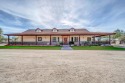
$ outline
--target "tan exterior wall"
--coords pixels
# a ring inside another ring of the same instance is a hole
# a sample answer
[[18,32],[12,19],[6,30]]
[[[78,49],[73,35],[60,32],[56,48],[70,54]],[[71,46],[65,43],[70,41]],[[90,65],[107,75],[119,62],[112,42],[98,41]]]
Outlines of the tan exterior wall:
[[[79,39],[79,36],[73,35],[74,36],[70,36],[70,42],[72,38],[73,37],[78,37]],[[74,38],[73,39],[74,41]]]
[[18,37],[17,41],[20,42],[21,40],[21,36],[18,36]]
[[51,40],[52,42],[53,38],[54,37],[58,38],[59,37],[59,42],[62,42],[62,36],[55,36],[51,36]]
[[[35,36],[23,36],[23,41],[28,42],[35,42],[36,41]],[[21,41],[21,37],[20,35],[17,41]]]
[[51,41],[50,40],[50,36],[37,36],[37,40],[38,42],[42,42],[40,41],[38,41],[38,37],[42,37],[42,41]]
[[85,36],[80,36],[80,41],[87,41],[87,38],[90,37],[91,37],[91,42],[92,40],[92,36],[87,35],[89,36],[85,35],[87,36],[83,35]]
[[[26,42],[35,42],[36,41],[36,37],[34,36],[23,36],[23,41]],[[60,42],[64,41],[63,40],[62,38],[67,37],[69,42],[70,41],[71,41],[71,38],[74,37],[79,37],[79,36],[73,35],[75,36],[70,36],[70,40],[69,40],[69,36],[62,36],[64,37],[61,36],[51,36],[51,40],[52,42],[53,37],[57,37],[58,38],[59,37]],[[49,41],[50,41],[50,36],[37,36],[37,40],[38,42],[42,42],[40,41],[38,41],[38,37],[42,37],[42,41]],[[87,37],[91,37],[92,38],[92,36],[89,36],[85,35],[87,36],[83,35],[85,36],[80,36],[80,40],[81,41],[87,41]],[[17,41],[21,41],[21,36],[19,36]],[[92,40],[93,39],[91,39],[91,40]]]

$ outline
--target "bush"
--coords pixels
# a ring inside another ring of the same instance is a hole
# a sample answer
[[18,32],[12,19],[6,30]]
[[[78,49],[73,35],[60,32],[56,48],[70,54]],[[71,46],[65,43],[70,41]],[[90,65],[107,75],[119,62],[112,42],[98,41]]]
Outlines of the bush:
[[63,45],[63,42],[60,42],[60,45]]
[[74,44],[74,42],[72,41],[70,41],[69,44],[70,45]]

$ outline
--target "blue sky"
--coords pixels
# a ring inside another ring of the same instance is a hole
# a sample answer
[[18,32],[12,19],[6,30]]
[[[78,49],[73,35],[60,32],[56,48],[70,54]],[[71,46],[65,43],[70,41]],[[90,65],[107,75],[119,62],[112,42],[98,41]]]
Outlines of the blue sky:
[[4,33],[15,33],[24,31],[28,29],[42,28],[46,28],[51,29],[55,27],[58,28],[72,28],[70,27],[79,28],[85,28],[89,30],[89,31],[106,32],[112,32],[116,29],[118,28],[119,29],[125,30],[125,0],[0,0],[0,27],[3,29]]

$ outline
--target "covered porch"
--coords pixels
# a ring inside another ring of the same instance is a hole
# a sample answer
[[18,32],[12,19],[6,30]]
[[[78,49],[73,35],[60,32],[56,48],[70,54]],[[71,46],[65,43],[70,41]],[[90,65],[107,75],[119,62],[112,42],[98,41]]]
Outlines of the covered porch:
[[[76,35],[77,34],[68,35],[70,34],[62,35],[57,34],[59,35],[33,35],[17,34],[9,34],[7,35],[8,37],[8,45],[25,45],[23,46],[30,45],[37,46],[41,45],[42,46],[46,46],[51,45],[49,46],[60,45],[68,45],[72,42],[74,42],[74,45],[79,46],[95,45],[107,44],[111,44],[111,35],[113,34],[84,34]],[[19,41],[12,41],[9,39],[13,36],[17,36],[21,38],[20,39]],[[101,37],[103,36],[108,36],[108,40],[106,41],[101,41]],[[27,40],[26,37],[31,37],[34,39],[31,41],[25,41]],[[87,38],[86,39],[86,40],[83,39]],[[97,37],[98,39],[98,40],[96,39]],[[42,40],[44,41],[41,41]]]

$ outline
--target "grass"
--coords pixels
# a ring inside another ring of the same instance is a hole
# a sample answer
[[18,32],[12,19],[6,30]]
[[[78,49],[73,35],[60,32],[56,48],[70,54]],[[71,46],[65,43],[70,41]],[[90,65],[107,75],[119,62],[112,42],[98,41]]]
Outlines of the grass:
[[125,48],[119,48],[111,46],[73,46],[72,48],[75,50],[125,50]]
[[60,50],[62,48],[59,46],[0,46],[0,49],[36,49],[49,50]]
[[[0,46],[0,49],[35,49],[48,50],[60,50],[61,48],[61,46]],[[72,48],[75,50],[125,50],[125,48],[119,48],[111,46],[73,46]]]

